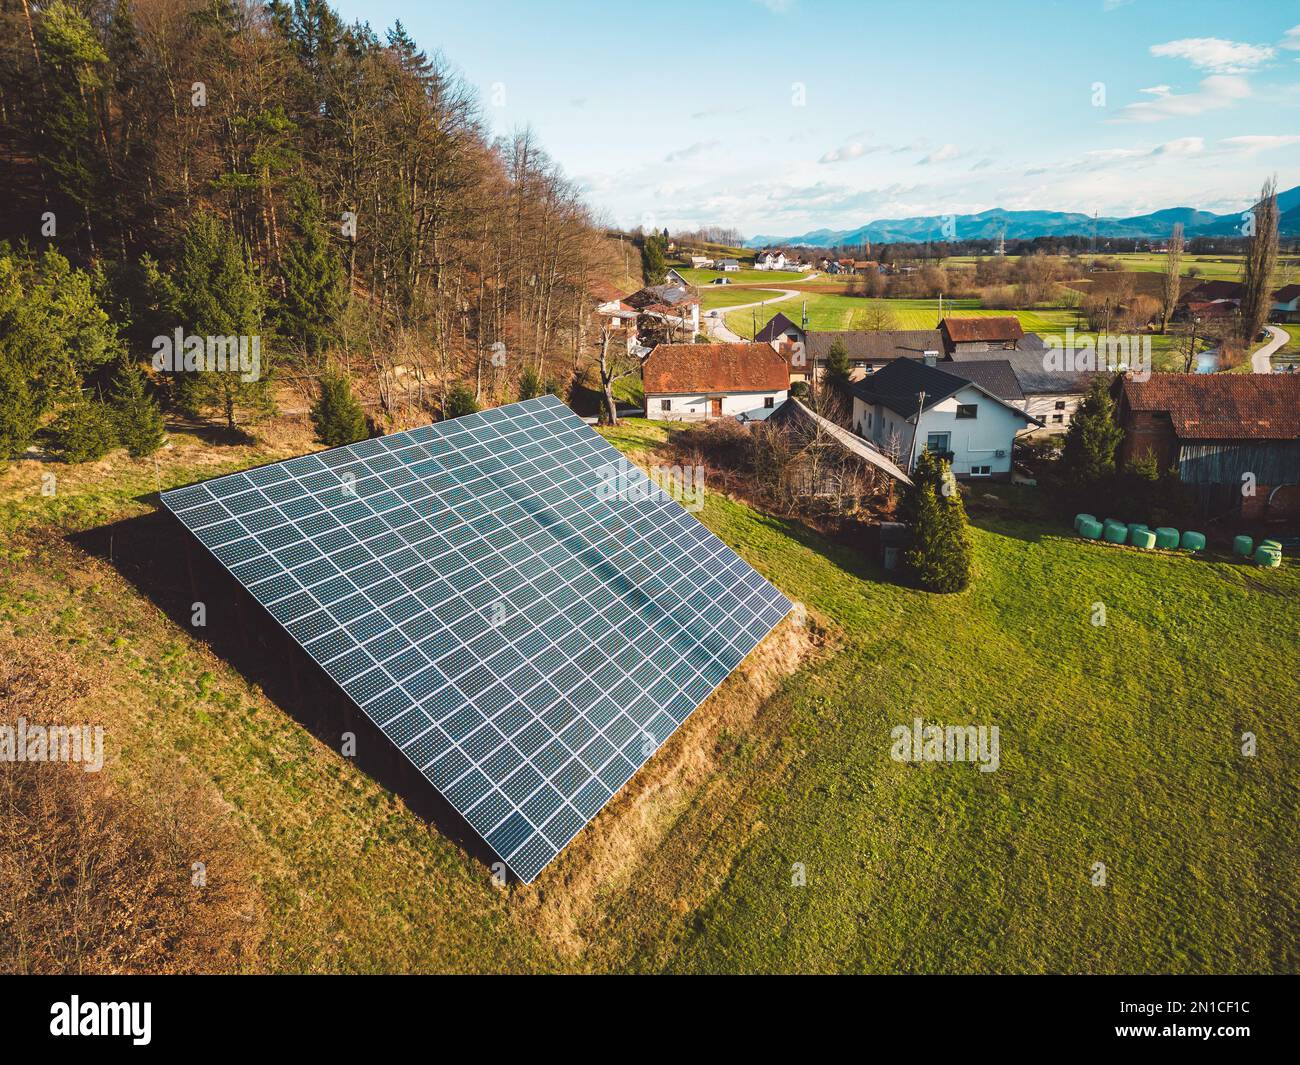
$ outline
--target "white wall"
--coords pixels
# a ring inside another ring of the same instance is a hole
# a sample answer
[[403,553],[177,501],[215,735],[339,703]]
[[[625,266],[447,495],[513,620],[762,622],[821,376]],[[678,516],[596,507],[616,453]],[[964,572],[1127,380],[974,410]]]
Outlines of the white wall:
[[[1042,430],[1035,426],[1028,427],[1040,433],[1064,433],[1068,428],[1073,416],[1083,397],[1077,394],[1044,394],[1026,396],[1026,411],[1047,424]],[[1063,410],[1055,409],[1058,402],[1066,404]],[[1060,422],[1054,421],[1055,417],[1064,415]]]
[[[673,394],[655,394],[646,394],[646,417],[651,419],[692,421],[709,419],[710,399],[718,397],[719,393]],[[767,398],[772,398],[774,407],[779,405],[788,397],[788,391],[783,389],[778,391],[740,392],[721,395],[722,403],[721,417],[731,417],[763,407]],[[661,401],[666,399],[671,402],[671,411],[661,411]]]
[[[990,476],[1010,473],[1012,466],[1011,447],[1016,434],[1029,424],[1019,414],[971,386],[966,387],[923,413],[917,432],[917,452],[924,447],[929,433],[949,432],[953,472],[960,477],[969,476],[972,466],[990,466]],[[853,428],[887,452],[896,433],[901,466],[907,468],[912,450],[913,426],[897,413],[879,404],[869,405],[854,397]],[[956,418],[958,404],[974,404],[978,408],[976,418]],[[1005,453],[1000,459],[996,454],[999,449]]]

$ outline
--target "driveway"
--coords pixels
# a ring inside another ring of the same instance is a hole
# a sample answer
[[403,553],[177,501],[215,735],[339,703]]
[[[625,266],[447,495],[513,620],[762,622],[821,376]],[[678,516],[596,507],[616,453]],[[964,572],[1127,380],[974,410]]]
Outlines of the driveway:
[[1271,359],[1272,355],[1290,341],[1290,336],[1285,330],[1273,325],[1268,325],[1264,327],[1270,336],[1270,340],[1252,355],[1252,372],[1257,373],[1272,373]]

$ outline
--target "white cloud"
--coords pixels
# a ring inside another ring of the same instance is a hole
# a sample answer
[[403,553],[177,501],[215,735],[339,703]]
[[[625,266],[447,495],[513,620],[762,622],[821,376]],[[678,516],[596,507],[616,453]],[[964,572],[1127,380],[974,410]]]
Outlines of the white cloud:
[[1186,117],[1198,115],[1208,111],[1226,108],[1251,95],[1251,90],[1245,78],[1235,75],[1213,75],[1202,80],[1197,91],[1181,94],[1166,92],[1154,93],[1154,99],[1130,104],[1120,110],[1116,121],[1152,122],[1174,117]]
[[1275,149],[1300,143],[1300,135],[1244,135],[1222,139],[1219,144],[1226,147],[1230,150],[1244,154],[1253,155],[1260,151]]
[[959,149],[953,144],[949,143],[942,146],[929,153],[919,161],[919,165],[924,165],[941,162],[953,159],[960,155]]
[[1275,57],[1276,51],[1272,46],[1241,43],[1219,38],[1187,38],[1151,46],[1149,50],[1153,56],[1184,59],[1196,67],[1217,74],[1241,74],[1255,70]]
[[1185,156],[1200,153],[1204,148],[1204,139],[1199,136],[1190,136],[1169,141],[1153,149],[1151,155],[1178,156]]
[[833,150],[828,151],[819,158],[818,162],[822,164],[841,162],[859,158],[867,154],[884,150],[883,146],[877,145],[867,145],[859,141],[853,141]]
[[1290,50],[1300,50],[1300,24],[1286,31],[1280,44],[1282,48]]
[[1139,89],[1139,92],[1150,95],[1159,96],[1167,95],[1171,90],[1171,86],[1164,84]]
[[679,162],[696,158],[719,145],[716,139],[707,141],[698,141],[686,147],[672,151],[665,156],[664,163],[670,163]]

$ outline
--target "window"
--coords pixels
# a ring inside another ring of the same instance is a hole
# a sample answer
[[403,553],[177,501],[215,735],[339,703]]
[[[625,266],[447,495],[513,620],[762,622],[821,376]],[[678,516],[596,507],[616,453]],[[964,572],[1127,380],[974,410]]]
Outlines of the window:
[[868,429],[871,429],[873,424],[873,413],[870,411],[868,411],[866,424]]
[[1056,401],[1055,404],[1054,409],[1058,411],[1064,411],[1066,408],[1066,401]]
[[1064,424],[1064,415],[1060,414],[1054,414],[1052,419],[1054,424]]
[[926,450],[933,452],[948,452],[950,449],[950,434],[945,432],[943,433],[930,433],[927,437]]
[[764,407],[769,409],[774,408],[775,404],[775,397],[771,396],[766,396],[764,402]]
[[661,411],[671,411],[671,400],[664,399],[660,401],[660,407]]
[[977,417],[977,404],[958,404],[956,411],[956,418],[961,419],[973,419]]
[[972,465],[970,473],[971,477],[982,476],[989,476],[991,473],[991,467],[988,465]]

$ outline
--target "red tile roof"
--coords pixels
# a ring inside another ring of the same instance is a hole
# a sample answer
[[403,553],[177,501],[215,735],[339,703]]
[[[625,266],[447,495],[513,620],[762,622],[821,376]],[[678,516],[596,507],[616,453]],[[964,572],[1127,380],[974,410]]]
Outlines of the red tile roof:
[[688,344],[658,344],[643,362],[644,393],[649,394],[665,394],[786,390],[789,386],[789,367],[786,359],[766,343],[716,344]]
[[1013,341],[1021,339],[1025,334],[1018,318],[1013,316],[1004,317],[950,317],[942,319],[941,328],[952,343],[971,342]]
[[1253,439],[1258,440],[1300,440],[1300,375],[1278,374],[1154,374],[1145,383],[1127,378],[1122,381],[1123,396],[1129,409],[1138,411],[1167,413],[1179,438],[1209,440]]

